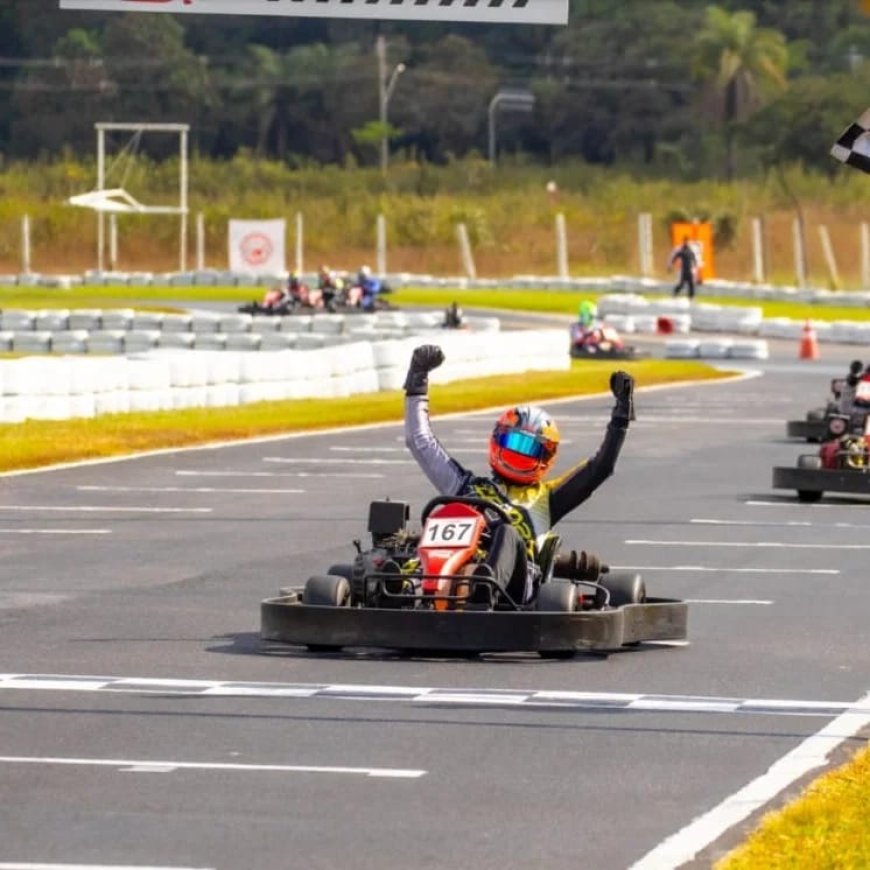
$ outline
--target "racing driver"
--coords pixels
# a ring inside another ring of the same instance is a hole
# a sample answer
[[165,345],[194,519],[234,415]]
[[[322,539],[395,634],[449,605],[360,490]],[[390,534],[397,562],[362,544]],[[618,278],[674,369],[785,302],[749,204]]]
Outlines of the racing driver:
[[440,495],[474,496],[493,503],[507,512],[512,522],[496,521],[493,526],[491,544],[485,560],[474,573],[491,577],[514,601],[527,603],[541,579],[541,569],[536,560],[554,525],[583,502],[612,474],[630,422],[634,418],[633,403],[634,378],[620,370],[611,374],[610,387],[616,400],[603,442],[595,454],[551,481],[542,479],[555,461],[560,436],[554,420],[541,408],[524,405],[509,408],[496,421],[489,443],[490,477],[477,476],[451,457],[436,437],[430,425],[428,401],[428,373],[443,363],[445,356],[437,345],[424,345],[414,349],[405,382],[405,441],[416,461]]

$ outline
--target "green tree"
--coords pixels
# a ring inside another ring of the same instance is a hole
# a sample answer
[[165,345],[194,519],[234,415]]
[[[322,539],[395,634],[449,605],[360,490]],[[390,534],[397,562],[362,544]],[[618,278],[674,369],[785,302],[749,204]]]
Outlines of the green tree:
[[696,39],[695,72],[698,79],[712,86],[725,143],[725,177],[731,181],[735,173],[735,137],[737,125],[746,119],[763,104],[772,92],[786,87],[786,76],[789,60],[788,46],[784,35],[776,29],[758,27],[755,14],[747,11],[729,12],[715,5],[707,8],[705,22]]

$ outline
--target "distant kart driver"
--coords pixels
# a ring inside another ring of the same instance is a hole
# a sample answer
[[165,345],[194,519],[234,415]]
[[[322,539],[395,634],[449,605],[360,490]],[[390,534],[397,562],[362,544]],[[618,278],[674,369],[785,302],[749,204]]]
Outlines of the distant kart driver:
[[415,459],[440,495],[475,496],[504,509],[512,522],[494,522],[491,545],[484,564],[476,570],[487,575],[517,603],[528,603],[542,577],[537,559],[555,524],[587,499],[612,474],[633,415],[633,377],[619,370],[611,375],[610,386],[616,400],[603,441],[596,453],[553,480],[543,479],[555,460],[560,438],[556,423],[543,409],[523,404],[506,410],[496,422],[489,441],[489,462],[492,474],[488,477],[477,476],[448,454],[432,430],[429,417],[428,373],[443,363],[445,356],[438,346],[426,345],[415,348],[405,382],[405,441]]

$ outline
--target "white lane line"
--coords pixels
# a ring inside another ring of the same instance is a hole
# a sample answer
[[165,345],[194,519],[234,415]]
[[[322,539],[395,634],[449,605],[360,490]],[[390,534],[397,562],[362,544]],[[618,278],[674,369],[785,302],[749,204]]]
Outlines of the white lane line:
[[707,519],[696,518],[689,520],[690,524],[722,526],[783,527],[804,527],[826,529],[870,529],[870,524],[864,524],[843,522],[825,523],[816,523],[809,521],[755,521]]
[[744,520],[729,520],[696,518],[691,518],[689,523],[699,525],[728,526],[757,526],[761,525],[765,526],[790,527],[811,527],[813,523],[806,521],[763,522]]
[[748,506],[775,507],[798,507],[801,511],[808,510],[829,509],[843,506],[826,503],[816,503],[810,504],[798,502],[792,499],[784,498],[780,501],[745,500],[744,504]]
[[379,473],[341,472],[290,472],[268,471],[210,471],[176,470],[175,475],[186,477],[217,477],[221,478],[238,477],[269,478],[329,478],[352,479],[383,479],[386,475]]
[[769,600],[739,599],[684,599],[685,603],[694,604],[719,605],[747,605],[766,606],[773,605],[775,601]]
[[[405,455],[409,455],[407,447],[378,447],[356,446],[330,446],[329,450],[334,452],[347,453],[367,454],[374,453],[399,453]],[[472,454],[478,454],[486,451],[486,439],[481,439],[479,448],[449,447],[450,452]],[[444,439],[446,444],[453,443],[453,439]]]
[[113,532],[109,529],[54,529],[14,528],[0,528],[0,534],[41,535],[107,535]]
[[299,765],[251,764],[115,759],[48,757],[0,756],[0,764],[26,764],[113,767],[126,772],[172,772],[183,770],[221,771],[247,773],[254,772],[304,773],[354,775],[369,777],[405,779],[421,778],[428,771],[413,769],[371,768],[355,767]]
[[665,572],[691,572],[708,573],[763,574],[814,575],[840,575],[840,569],[797,569],[787,568],[721,567],[694,565],[653,566],[611,565],[612,569],[648,572],[658,571]]
[[830,754],[843,743],[857,734],[870,723],[870,693],[856,701],[855,708],[865,708],[860,711],[846,711],[773,764],[766,772],[665,840],[631,866],[628,870],[672,870],[692,860],[701,851],[729,830],[769,802],[808,772],[827,765]]
[[657,546],[692,547],[745,548],[805,549],[840,550],[870,550],[870,544],[828,544],[773,542],[739,542],[667,540],[628,539],[624,543],[628,545]]
[[279,457],[264,457],[262,461],[273,463],[302,464],[329,465],[345,465],[349,464],[360,465],[417,465],[416,461],[412,459],[387,459],[375,458],[371,459],[355,458],[301,458]]
[[8,505],[0,504],[0,511],[42,512],[68,512],[145,513],[213,513],[213,508],[176,508],[170,507],[164,508],[140,506],[120,506],[116,507],[108,506],[84,505],[54,506]]
[[[166,697],[259,697],[272,700],[320,700],[464,706],[495,705],[515,707],[572,709],[579,710],[604,708],[613,711],[708,712],[763,715],[837,716],[845,712],[859,712],[870,716],[870,699],[855,703],[834,701],[736,698],[692,695],[667,695],[651,693],[619,693],[497,688],[446,688],[390,685],[277,683],[46,674],[0,674],[0,690],[91,692],[110,694],[158,695]],[[170,765],[174,762],[159,761],[149,763]]]
[[61,864],[45,863],[22,863],[18,862],[10,863],[0,863],[0,870],[215,870],[215,868],[197,868],[168,866],[138,865],[70,864],[66,863]]
[[[708,416],[688,417],[680,415],[676,410],[673,416],[649,416],[645,415],[637,421],[652,424],[666,424],[675,423],[706,424],[719,426],[728,425],[754,425],[763,426],[778,425],[782,423],[781,418],[760,418],[750,419],[730,417],[712,417]],[[561,423],[582,424],[586,423],[598,425],[609,420],[609,416],[592,416],[558,415],[557,421],[561,427]]]
[[245,488],[188,487],[150,487],[91,485],[80,485],[75,488],[80,491],[105,492],[135,492],[168,493],[251,494],[299,494],[307,492],[302,489],[279,489]]

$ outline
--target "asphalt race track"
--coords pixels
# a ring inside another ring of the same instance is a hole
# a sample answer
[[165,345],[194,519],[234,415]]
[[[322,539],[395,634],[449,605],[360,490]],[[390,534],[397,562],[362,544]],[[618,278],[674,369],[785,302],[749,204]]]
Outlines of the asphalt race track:
[[[817,772],[827,752],[857,748],[870,717],[868,702],[870,500],[830,497],[810,506],[770,487],[772,466],[791,463],[809,446],[785,440],[785,421],[824,401],[831,377],[843,374],[855,349],[824,349],[822,362],[799,362],[790,344],[738,382],[639,392],[636,416],[615,476],[560,529],[567,543],[644,574],[650,594],[690,599],[690,643],[560,662],[522,655],[467,659],[414,659],[373,651],[318,656],[301,649],[259,650],[259,601],[352,555],[352,538],[364,537],[368,501],[388,496],[411,501],[415,515],[432,491],[403,448],[400,426],[277,439],[4,477],[0,494],[0,656],[0,868],[30,864],[177,868],[401,870],[676,867],[689,860],[704,868],[741,838],[749,809],[776,806]],[[559,467],[596,449],[612,402],[603,398],[550,404],[564,437]],[[483,470],[492,412],[436,420],[436,430],[461,462]]]

